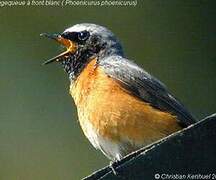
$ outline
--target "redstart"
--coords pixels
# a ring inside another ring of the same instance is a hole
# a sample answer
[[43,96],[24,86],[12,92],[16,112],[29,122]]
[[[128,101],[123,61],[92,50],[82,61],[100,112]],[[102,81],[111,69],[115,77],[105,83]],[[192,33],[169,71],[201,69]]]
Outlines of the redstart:
[[95,24],[90,24],[85,23],[75,25],[67,29],[63,33],[57,34],[50,34],[44,33],[43,36],[53,39],[65,47],[66,51],[43,63],[48,64],[52,62],[58,62],[62,64],[70,79],[70,93],[73,98],[76,105],[79,121],[84,134],[95,148],[100,150],[111,160],[119,160],[126,155],[136,150],[173,133],[196,122],[195,118],[189,112],[168,90],[165,85],[136,64],[125,57],[120,42],[112,32],[106,28]]

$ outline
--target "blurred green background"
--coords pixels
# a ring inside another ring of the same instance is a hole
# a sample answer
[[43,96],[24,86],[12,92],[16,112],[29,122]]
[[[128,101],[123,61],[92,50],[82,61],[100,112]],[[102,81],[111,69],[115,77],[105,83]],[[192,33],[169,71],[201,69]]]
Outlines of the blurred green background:
[[106,26],[114,32],[122,42],[126,55],[164,82],[169,88],[193,113],[196,117],[201,118],[212,113],[216,112],[215,100],[216,96],[216,55],[215,51],[216,43],[215,27],[216,9],[212,1],[184,0],[153,1],[149,0],[143,1],[139,0],[136,7],[28,7],[14,7],[0,8],[0,141],[0,180],[70,180],[79,179],[110,162],[99,152],[95,150],[85,138],[80,128],[77,120],[76,109],[69,94],[69,80],[60,65],[54,64],[44,67],[40,64],[45,60],[59,53],[59,48],[57,44],[38,35],[43,32],[60,32],[74,24],[84,22],[96,23]]

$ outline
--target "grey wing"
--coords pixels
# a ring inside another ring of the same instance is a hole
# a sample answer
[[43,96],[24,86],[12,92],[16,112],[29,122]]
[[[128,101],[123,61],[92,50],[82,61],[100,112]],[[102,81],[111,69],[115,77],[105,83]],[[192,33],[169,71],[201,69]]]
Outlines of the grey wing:
[[102,59],[99,63],[100,67],[102,67],[105,73],[109,76],[118,81],[123,86],[131,92],[132,94],[146,102],[150,103],[154,107],[161,110],[172,113],[172,114],[177,116],[180,124],[185,127],[196,122],[195,118],[194,118],[180,102],[173,97],[167,89],[164,84],[163,84],[158,80],[149,74],[137,65],[134,63],[120,56],[112,56]]

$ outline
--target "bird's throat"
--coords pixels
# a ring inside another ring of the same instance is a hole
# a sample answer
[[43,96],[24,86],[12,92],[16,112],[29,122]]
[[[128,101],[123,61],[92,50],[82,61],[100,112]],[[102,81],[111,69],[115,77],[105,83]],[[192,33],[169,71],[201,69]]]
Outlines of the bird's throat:
[[89,61],[95,57],[94,53],[91,52],[91,51],[83,49],[79,49],[75,54],[72,54],[64,58],[64,60],[62,62],[63,67],[66,72],[69,76],[69,78],[71,81],[75,81],[80,74],[89,62]]

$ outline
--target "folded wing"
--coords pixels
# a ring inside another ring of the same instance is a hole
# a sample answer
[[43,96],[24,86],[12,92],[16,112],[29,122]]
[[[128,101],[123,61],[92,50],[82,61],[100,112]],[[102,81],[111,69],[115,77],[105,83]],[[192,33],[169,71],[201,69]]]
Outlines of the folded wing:
[[170,112],[178,118],[180,124],[185,127],[196,122],[195,118],[191,115],[187,109],[175,98],[171,94],[167,89],[164,84],[163,84],[158,80],[134,63],[120,56],[110,56],[110,57],[103,59],[99,63],[100,67],[102,67],[105,73],[109,76],[114,79],[127,89],[132,94],[138,98],[150,104],[154,107],[163,111]]

